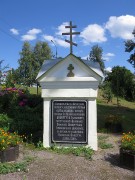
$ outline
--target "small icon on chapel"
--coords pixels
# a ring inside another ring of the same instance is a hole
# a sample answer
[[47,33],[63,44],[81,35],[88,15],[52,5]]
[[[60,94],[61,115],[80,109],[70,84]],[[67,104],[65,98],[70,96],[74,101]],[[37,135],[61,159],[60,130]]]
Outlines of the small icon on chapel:
[[69,74],[68,72],[67,77],[74,77],[74,73],[72,72],[74,69],[73,65],[71,64],[70,63],[68,68],[67,69],[69,70]]

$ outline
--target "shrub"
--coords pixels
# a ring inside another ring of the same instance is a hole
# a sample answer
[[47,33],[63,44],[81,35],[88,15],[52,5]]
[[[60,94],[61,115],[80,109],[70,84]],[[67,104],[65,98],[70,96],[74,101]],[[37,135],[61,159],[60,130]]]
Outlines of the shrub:
[[[42,134],[38,132],[43,130],[43,101],[41,97],[36,95],[32,95],[27,92],[26,90],[14,88],[3,88],[0,92],[0,113],[4,114],[6,112],[9,118],[10,117],[11,118],[10,125],[10,131],[18,131],[20,135],[21,134],[26,134],[28,137],[31,133],[34,134]],[[6,120],[2,120],[3,126],[0,127],[2,127],[7,126],[8,122],[9,124],[8,119],[4,119]],[[37,137],[37,141],[41,140],[41,137],[39,140]]]
[[8,115],[3,113],[1,114],[0,115],[0,127],[3,128],[8,128],[11,123],[12,123],[12,119],[7,116]]
[[12,113],[12,117],[14,120],[11,126],[11,129],[14,130],[19,130],[17,131],[21,134],[25,134],[24,133],[28,135],[32,133],[37,132],[41,130],[42,130],[43,126],[43,114],[37,111],[38,108],[37,107],[35,108],[30,108],[26,106],[24,107],[15,107],[14,111]]
[[2,90],[0,92],[0,111],[1,113],[5,112],[9,112],[14,106],[18,106],[20,102],[20,98],[23,98],[23,100],[26,96],[26,91],[22,89],[12,88],[2,88]]

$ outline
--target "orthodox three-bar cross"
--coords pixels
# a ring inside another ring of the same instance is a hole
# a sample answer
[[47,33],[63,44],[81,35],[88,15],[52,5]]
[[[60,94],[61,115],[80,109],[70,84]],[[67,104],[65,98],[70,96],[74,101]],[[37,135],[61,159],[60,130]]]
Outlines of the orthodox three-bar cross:
[[70,52],[72,55],[73,51],[72,47],[73,45],[76,46],[78,45],[72,41],[72,35],[80,34],[80,32],[72,32],[72,28],[77,28],[77,27],[75,24],[74,26],[72,25],[72,21],[70,21],[70,25],[69,26],[65,26],[65,28],[70,28],[70,32],[66,33],[62,33],[62,35],[70,35],[70,41],[68,40],[64,40],[70,44]]

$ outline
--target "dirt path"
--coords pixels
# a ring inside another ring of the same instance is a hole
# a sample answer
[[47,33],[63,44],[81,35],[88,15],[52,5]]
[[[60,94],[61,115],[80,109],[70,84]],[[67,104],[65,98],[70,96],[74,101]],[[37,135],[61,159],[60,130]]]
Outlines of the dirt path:
[[24,154],[28,153],[26,154],[36,157],[36,159],[29,167],[28,166],[29,170],[26,174],[26,172],[22,172],[12,173],[5,175],[0,175],[0,180],[135,180],[135,172],[121,168],[119,162],[119,145],[118,147],[119,136],[109,135],[108,139],[107,140],[108,142],[113,144],[114,148],[108,149],[103,150],[99,148],[99,150],[94,154],[93,159],[92,161],[88,160],[83,157],[79,157],[71,155],[61,155],[44,151],[33,151],[27,150]]

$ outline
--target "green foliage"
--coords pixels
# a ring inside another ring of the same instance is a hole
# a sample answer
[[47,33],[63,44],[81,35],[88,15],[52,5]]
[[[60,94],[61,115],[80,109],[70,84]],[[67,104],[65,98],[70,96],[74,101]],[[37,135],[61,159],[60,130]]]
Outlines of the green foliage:
[[84,155],[86,158],[87,159],[92,159],[92,154],[93,156],[94,152],[90,147],[85,148],[83,149]]
[[[36,95],[31,95],[28,93],[26,93],[26,91],[15,88],[8,88],[1,92],[0,102],[0,113],[3,114],[1,119],[0,122],[1,123],[3,127],[8,125],[9,122],[10,124],[10,131],[18,131],[19,134],[26,134],[28,137],[30,134],[34,134],[33,140],[37,141],[42,140],[42,136],[41,133],[43,130],[43,101],[41,97]],[[4,114],[7,113],[7,116]]]
[[24,42],[24,44],[20,53],[20,58],[18,62],[19,62],[18,74],[21,81],[24,85],[28,85],[29,86],[36,82],[35,81],[38,72],[41,67],[41,66],[45,59],[49,59],[53,56],[52,55],[50,48],[46,42],[37,42],[35,46],[33,47],[28,43],[30,42]]
[[35,132],[37,133],[38,131],[42,131],[43,125],[43,116],[41,110],[42,112],[42,108],[41,105],[38,105],[38,106],[31,108],[27,106],[23,107],[15,107],[12,112],[11,116],[14,120],[14,121],[11,125],[11,129],[19,130],[18,131],[19,133],[24,134],[24,133],[26,134],[30,134]]
[[101,88],[102,90],[102,94],[103,98],[108,102],[106,103],[112,102],[113,95],[111,87],[111,82],[105,81],[107,82],[104,82]]
[[38,141],[36,145],[37,148],[40,149],[44,149],[43,144],[43,142],[42,141]]
[[17,80],[15,75],[15,71],[12,67],[12,69],[8,71],[6,78],[6,82],[5,83],[6,87],[15,87],[15,84]]
[[[125,50],[126,52],[130,52],[134,50],[135,50],[135,42],[132,40],[128,40],[126,41],[125,42]],[[131,57],[127,60],[133,67],[135,70],[135,51],[129,56]]]
[[97,45],[94,45],[91,50],[89,56],[89,60],[94,62],[98,62],[102,71],[104,72],[104,68],[105,68],[104,62],[102,58],[103,53],[103,49]]
[[12,122],[12,119],[8,117],[8,115],[3,113],[1,114],[0,115],[0,127],[2,128],[6,128],[4,127],[9,128],[9,126]]
[[111,144],[106,142],[106,141],[108,138],[108,136],[104,136],[102,135],[98,137],[98,146],[102,149],[108,149],[113,148],[113,145]]
[[[30,143],[27,139],[28,142],[24,142],[24,145],[27,149],[34,150],[36,149],[36,147],[34,143]],[[42,150],[43,149],[37,148],[38,150]]]
[[[10,70],[10,74],[9,72],[6,78],[6,87],[13,87],[17,85],[15,84],[21,84],[22,82],[22,78],[20,74],[20,69],[13,69],[13,67],[11,72]],[[14,86],[12,86],[13,83]]]
[[100,135],[99,137],[98,135],[98,140],[101,141],[107,140],[109,137],[108,135]]
[[[32,94],[37,94],[37,87],[28,87],[28,89],[31,95]],[[41,87],[38,87],[38,94],[42,95],[41,94]]]
[[100,142],[99,145],[100,148],[103,149],[108,149],[113,148],[113,145],[109,143],[104,142]]
[[98,131],[96,132],[101,133],[108,133],[108,130],[105,128],[101,128],[96,130]]
[[117,115],[121,116],[122,122],[121,122],[122,124],[123,132],[127,132],[135,129],[135,123],[134,119],[135,109],[135,103],[133,102],[131,102],[121,99],[120,98],[121,102],[121,106],[118,108],[116,105],[116,98],[114,98],[112,99],[112,103],[108,104],[106,104],[101,95],[100,99],[100,103],[97,104],[97,122],[98,132],[102,131],[102,130],[106,132],[107,131],[108,133],[107,129],[103,129],[105,128],[106,117],[111,114],[119,114]]
[[22,52],[20,52],[20,58],[18,62],[19,62],[19,71],[20,75],[19,73],[22,82],[26,85],[31,85],[31,84],[33,80],[33,70],[32,68],[34,67],[31,67],[36,65],[33,62],[32,50],[30,45],[29,42],[24,42],[24,44],[22,48]]
[[111,90],[117,98],[120,97],[130,100],[135,100],[135,86],[134,75],[129,71],[131,70],[127,70],[125,67],[121,67],[117,66],[112,68],[112,72],[108,74],[108,75],[105,79],[104,85],[105,84],[111,83],[110,84]]
[[94,152],[90,147],[80,146],[82,147],[58,147],[54,144],[52,147],[48,148],[48,150],[62,154],[73,154],[77,156],[83,156],[88,159],[92,159],[92,154],[93,156]]
[[0,92],[0,113],[4,113],[2,112],[8,113],[16,106],[20,105],[21,107],[21,100],[25,99],[27,94],[27,91],[22,89],[12,88],[3,88]]
[[0,163],[0,174],[5,174],[10,173],[23,171],[26,172],[28,171],[28,167],[27,169],[28,165],[35,159],[32,157],[27,157],[21,162],[7,163]]
[[52,53],[50,49],[50,48],[46,42],[39,42],[41,41],[37,42],[34,48],[33,49],[33,53],[34,59],[37,64],[36,64],[38,68],[37,70],[39,70],[45,59],[50,59],[52,57]]
[[[10,122],[10,130],[15,131],[16,131],[20,134],[25,134],[29,138],[31,133],[32,135],[33,133],[33,141],[36,143],[40,141],[42,141],[43,129],[43,101],[41,97],[36,95],[32,95],[24,92],[24,96],[19,97],[17,94],[18,94],[16,90],[12,88],[12,89],[9,88],[10,92],[11,93],[0,96],[0,113],[4,115],[5,120],[2,120],[3,125],[3,127],[5,123],[6,127]],[[118,113],[118,109],[116,105],[116,99],[117,98],[113,97],[112,102],[108,104],[104,103],[103,97],[101,96],[100,95],[100,100],[98,96],[97,114],[98,128],[98,132],[102,131],[106,132],[107,130],[102,128],[106,127],[105,126],[105,119],[108,115],[112,114],[116,114]],[[119,108],[119,115],[120,115],[122,119],[122,123],[123,131],[125,132],[129,131],[134,130],[135,124],[134,118],[135,110],[135,104],[122,99],[120,99],[121,101],[121,105]],[[20,107],[19,102],[23,101],[23,100],[27,99],[27,103],[25,100],[25,105]],[[102,91],[101,88],[100,91]],[[102,92],[99,93],[102,94]],[[13,101],[11,100],[14,99]]]

